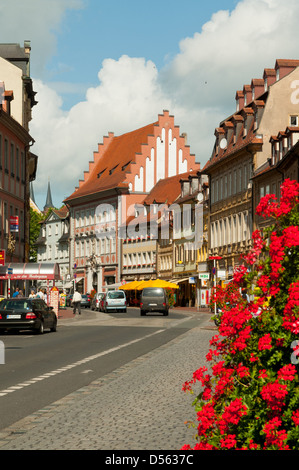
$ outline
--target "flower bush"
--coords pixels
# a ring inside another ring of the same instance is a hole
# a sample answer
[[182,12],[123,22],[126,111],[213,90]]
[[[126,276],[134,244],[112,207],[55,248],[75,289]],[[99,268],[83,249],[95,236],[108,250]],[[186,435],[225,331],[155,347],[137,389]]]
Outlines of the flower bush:
[[[299,185],[296,181],[285,180],[281,187],[281,196],[279,202],[273,194],[262,198],[257,209],[257,214],[263,217],[271,217],[274,223],[262,234],[257,230],[252,235],[253,249],[243,257],[243,265],[236,269],[232,282],[225,288],[218,287],[213,296],[213,301],[223,308],[218,333],[210,340],[210,349],[206,356],[208,367],[204,366],[195,371],[191,380],[185,382],[183,390],[190,393],[195,393],[194,388],[200,385],[200,392],[194,400],[197,422],[193,425],[197,428],[195,445],[185,444],[182,449],[215,450],[231,449],[240,450],[299,450],[299,397],[298,378],[299,344]],[[244,288],[249,295],[250,301],[244,299],[240,292]]]

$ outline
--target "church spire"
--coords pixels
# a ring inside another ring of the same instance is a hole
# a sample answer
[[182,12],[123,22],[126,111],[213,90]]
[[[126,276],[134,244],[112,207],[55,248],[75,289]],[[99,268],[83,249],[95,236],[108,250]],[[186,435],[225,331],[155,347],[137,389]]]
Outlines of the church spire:
[[50,181],[48,181],[48,185],[47,194],[46,203],[44,207],[44,211],[46,212],[49,209],[54,207],[52,200],[51,190],[50,185]]

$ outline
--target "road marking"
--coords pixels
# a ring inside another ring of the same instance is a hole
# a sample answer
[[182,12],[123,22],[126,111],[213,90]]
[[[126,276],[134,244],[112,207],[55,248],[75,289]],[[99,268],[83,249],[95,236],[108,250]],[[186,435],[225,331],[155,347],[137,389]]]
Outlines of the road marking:
[[54,376],[71,369],[72,368],[76,367],[111,353],[132,345],[143,340],[160,333],[165,331],[165,329],[162,329],[138,339],[136,339],[122,345],[119,345],[115,347],[91,356],[85,358],[75,362],[75,363],[66,366],[47,373],[37,377],[21,383],[7,388],[7,389],[0,391],[0,397],[34,384],[41,381]]

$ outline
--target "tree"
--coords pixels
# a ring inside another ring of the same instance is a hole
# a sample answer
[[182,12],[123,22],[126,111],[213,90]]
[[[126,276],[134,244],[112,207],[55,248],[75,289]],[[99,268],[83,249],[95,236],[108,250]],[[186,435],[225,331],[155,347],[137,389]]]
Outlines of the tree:
[[29,261],[32,262],[36,262],[37,260],[37,254],[36,241],[38,237],[40,232],[41,222],[45,217],[45,215],[37,212],[30,208],[30,215],[29,236],[30,234],[29,241],[30,245],[29,250]]
[[[273,194],[262,198],[257,209],[257,214],[273,218],[273,225],[262,235],[258,230],[253,233],[253,247],[250,253],[244,256],[244,264],[235,270],[232,285],[223,289],[218,289],[214,294],[214,300],[223,306],[218,334],[213,337],[210,343],[211,347],[206,357],[209,367],[201,367],[194,372],[192,379],[183,385],[183,390],[194,393],[193,388],[198,381],[201,385],[201,390],[194,402],[197,418],[197,442],[193,449],[299,450],[299,393],[298,384],[299,342],[298,337],[299,327],[299,184],[295,181],[287,180],[282,184],[280,202]],[[246,289],[252,300],[244,300],[240,293],[240,289]],[[188,443],[182,449],[192,449]]]

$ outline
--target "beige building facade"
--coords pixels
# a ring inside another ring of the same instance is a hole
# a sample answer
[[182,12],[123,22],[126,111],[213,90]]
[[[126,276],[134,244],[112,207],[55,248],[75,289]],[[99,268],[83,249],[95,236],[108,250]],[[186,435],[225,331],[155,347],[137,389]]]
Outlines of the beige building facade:
[[299,88],[299,61],[276,60],[274,69],[264,69],[263,79],[255,79],[236,93],[236,113],[221,122],[219,127],[215,131],[216,140],[212,155],[203,170],[209,176],[210,194],[209,237],[209,256],[221,256],[217,268],[217,280],[231,279],[235,267],[242,262],[241,255],[247,252],[251,245],[251,236],[253,228],[254,215],[253,184],[252,179],[256,174],[261,173],[272,153],[272,146],[271,137],[291,124],[295,124],[298,118]]

